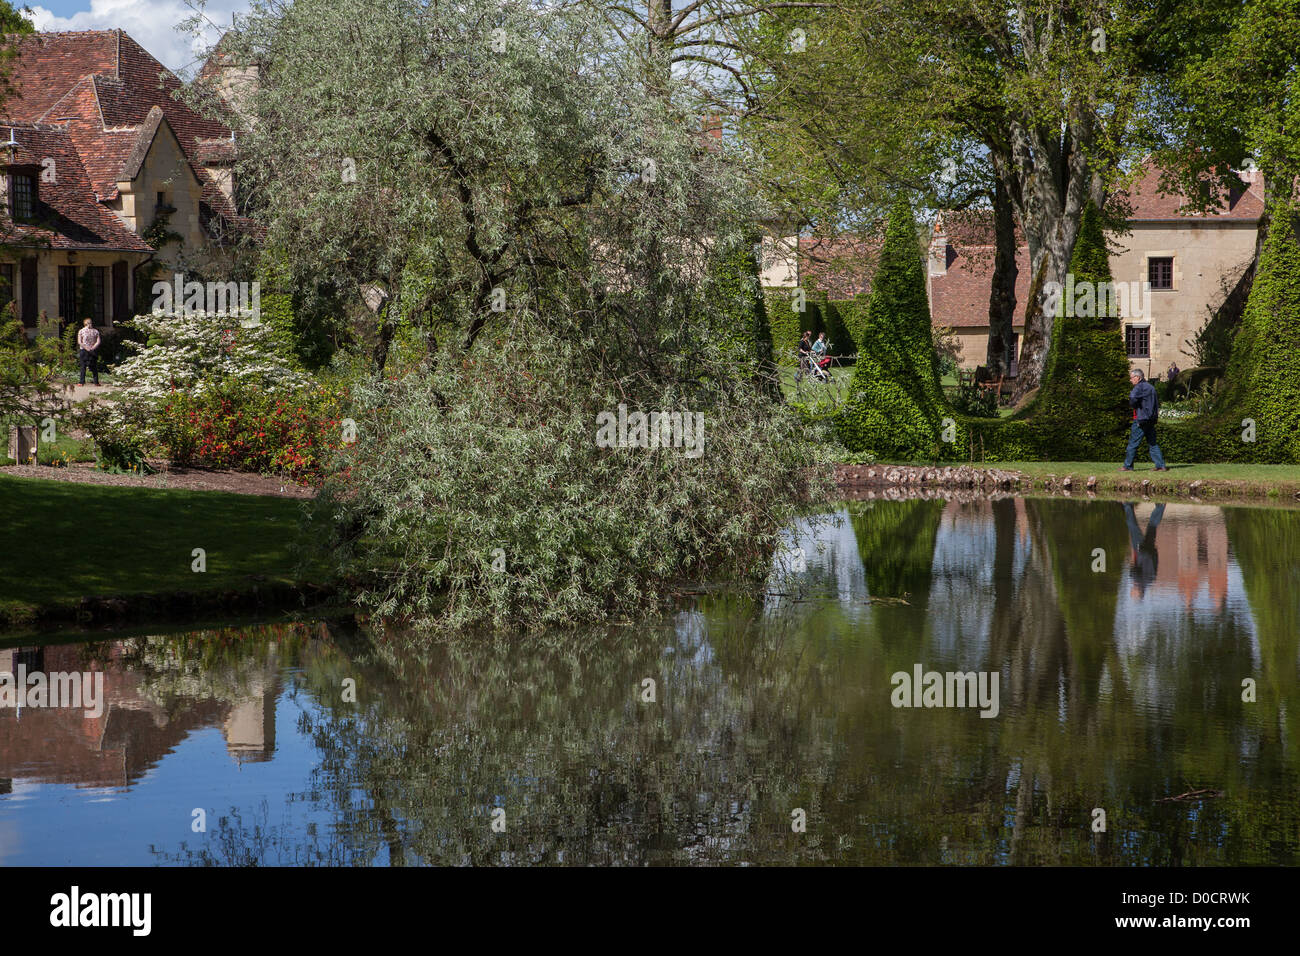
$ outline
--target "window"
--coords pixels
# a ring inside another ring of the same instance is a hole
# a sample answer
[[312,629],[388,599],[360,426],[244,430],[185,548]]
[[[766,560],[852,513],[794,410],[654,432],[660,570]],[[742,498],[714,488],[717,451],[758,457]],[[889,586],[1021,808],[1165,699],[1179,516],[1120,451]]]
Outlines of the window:
[[58,266],[58,293],[59,317],[64,324],[77,322],[77,279],[75,266]]
[[36,196],[35,176],[27,174],[13,173],[10,180],[10,215],[14,222],[31,222],[35,219]]
[[1128,358],[1150,358],[1150,326],[1130,326],[1125,327],[1125,341]]
[[85,305],[96,326],[104,326],[106,322],[105,267],[97,266],[87,267],[88,289],[92,300]]
[[1148,279],[1151,289],[1155,290],[1159,289],[1168,290],[1173,290],[1173,257],[1157,257],[1148,260]]
[[15,274],[15,268],[13,264],[0,264],[0,310],[2,310],[15,300],[15,290],[14,286]]

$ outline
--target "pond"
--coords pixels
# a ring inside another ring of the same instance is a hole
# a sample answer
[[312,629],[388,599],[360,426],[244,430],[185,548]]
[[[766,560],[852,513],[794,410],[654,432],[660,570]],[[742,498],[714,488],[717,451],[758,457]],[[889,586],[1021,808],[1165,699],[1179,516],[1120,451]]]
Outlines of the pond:
[[1291,706],[1298,683],[1300,513],[1269,508],[1009,498],[846,502],[793,528],[764,594],[704,589],[659,621],[523,640],[462,639],[413,652],[399,638],[317,621],[0,649],[0,673],[102,674],[101,698],[0,708],[0,864],[934,864],[1271,865],[1300,863],[1300,707]]

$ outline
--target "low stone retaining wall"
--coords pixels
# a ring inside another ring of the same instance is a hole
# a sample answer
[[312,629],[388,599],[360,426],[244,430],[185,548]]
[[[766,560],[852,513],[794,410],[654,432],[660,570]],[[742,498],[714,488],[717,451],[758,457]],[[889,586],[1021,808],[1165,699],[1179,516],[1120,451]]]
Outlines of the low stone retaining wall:
[[910,466],[881,464],[877,465],[835,465],[835,481],[840,488],[880,486],[902,486],[920,488],[975,488],[1012,490],[1029,483],[1022,473],[992,468],[977,468],[969,466]]

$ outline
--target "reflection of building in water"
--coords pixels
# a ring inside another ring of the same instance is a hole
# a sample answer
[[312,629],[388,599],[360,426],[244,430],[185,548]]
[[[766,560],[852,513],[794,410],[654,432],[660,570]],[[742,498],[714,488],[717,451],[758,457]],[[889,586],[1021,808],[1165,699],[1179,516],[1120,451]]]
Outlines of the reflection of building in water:
[[[1154,590],[1178,594],[1186,608],[1207,607],[1223,611],[1228,597],[1229,561],[1227,528],[1220,508],[1176,503],[1163,506],[1163,517],[1154,535],[1154,545],[1158,557],[1151,586]],[[1160,506],[1142,505],[1133,509],[1139,529],[1146,530]]]
[[221,727],[229,752],[239,760],[270,760],[275,748],[275,706],[279,687],[273,662],[239,688],[241,694],[231,701],[201,692],[174,694],[164,705],[149,694],[141,675],[124,662],[126,644],[117,642],[97,646],[97,660],[87,659],[82,645],[57,645],[40,648],[0,650],[0,672],[16,673],[18,663],[24,663],[29,672],[104,672],[104,705],[100,717],[87,717],[83,707],[0,708],[0,778],[99,787],[129,787],[193,732],[208,727]]
[[275,692],[267,688],[274,683],[259,677],[250,682],[250,691],[253,696],[235,702],[222,725],[228,752],[240,762],[249,761],[257,762],[270,760],[275,747]]
[[[1253,658],[1258,655],[1254,618],[1239,567],[1230,554],[1226,524],[1222,509],[1211,506],[1176,503],[1167,505],[1154,535],[1154,573],[1144,587],[1135,574],[1132,554],[1126,554],[1115,613],[1116,647],[1136,669],[1130,677],[1143,680],[1152,699],[1157,699],[1161,685],[1160,673],[1169,673],[1188,652],[1188,641],[1204,640],[1192,634],[1225,631],[1240,635],[1246,640],[1239,652]],[[1135,524],[1145,533],[1156,507],[1149,502],[1134,507]]]

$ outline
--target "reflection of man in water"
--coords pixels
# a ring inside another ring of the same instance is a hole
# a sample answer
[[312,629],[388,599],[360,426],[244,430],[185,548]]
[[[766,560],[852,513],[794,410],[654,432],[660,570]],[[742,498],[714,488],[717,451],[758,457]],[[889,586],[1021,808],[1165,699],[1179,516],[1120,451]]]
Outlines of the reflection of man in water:
[[1145,534],[1139,529],[1132,503],[1124,503],[1124,509],[1132,547],[1131,574],[1133,584],[1130,594],[1136,599],[1142,599],[1147,588],[1155,581],[1158,567],[1158,555],[1156,545],[1156,532],[1165,508],[1165,503],[1157,504],[1148,521]]

